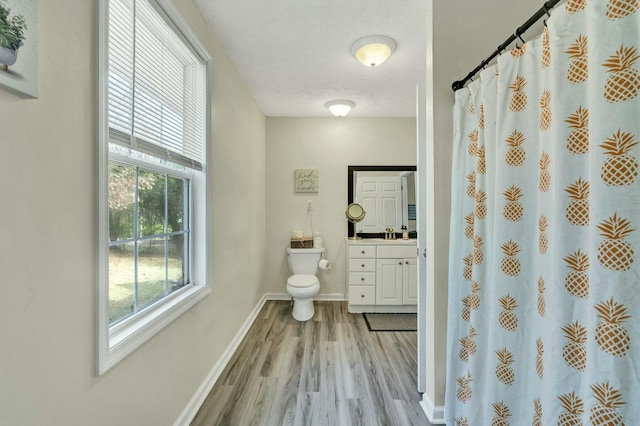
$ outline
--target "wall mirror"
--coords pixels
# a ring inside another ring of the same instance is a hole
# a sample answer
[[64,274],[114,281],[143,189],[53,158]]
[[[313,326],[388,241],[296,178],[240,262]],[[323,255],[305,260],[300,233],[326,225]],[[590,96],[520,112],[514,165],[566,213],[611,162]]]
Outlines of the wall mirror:
[[348,222],[348,234],[350,238],[357,236],[364,238],[384,238],[385,228],[392,227],[396,233],[401,234],[405,226],[410,238],[415,238],[417,234],[416,229],[416,166],[385,166],[348,166],[348,204],[357,203],[362,206],[366,214],[362,221],[356,223]]

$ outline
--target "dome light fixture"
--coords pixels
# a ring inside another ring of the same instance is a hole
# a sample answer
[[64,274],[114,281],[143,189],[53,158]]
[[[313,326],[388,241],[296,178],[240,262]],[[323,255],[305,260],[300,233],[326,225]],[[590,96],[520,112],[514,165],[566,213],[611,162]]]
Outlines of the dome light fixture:
[[368,67],[376,67],[386,61],[396,48],[396,42],[387,36],[379,35],[365,37],[358,40],[352,45],[352,54],[364,65]]
[[341,117],[346,116],[355,105],[355,103],[351,101],[347,100],[334,100],[325,103],[325,107],[329,109],[332,114],[337,117]]

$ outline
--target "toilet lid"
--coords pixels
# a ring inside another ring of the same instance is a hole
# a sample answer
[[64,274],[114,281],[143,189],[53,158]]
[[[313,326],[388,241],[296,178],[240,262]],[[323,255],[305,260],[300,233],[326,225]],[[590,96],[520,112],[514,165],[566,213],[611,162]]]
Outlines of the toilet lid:
[[318,283],[318,279],[315,275],[305,274],[296,274],[288,278],[287,283],[293,287],[304,288],[310,287]]

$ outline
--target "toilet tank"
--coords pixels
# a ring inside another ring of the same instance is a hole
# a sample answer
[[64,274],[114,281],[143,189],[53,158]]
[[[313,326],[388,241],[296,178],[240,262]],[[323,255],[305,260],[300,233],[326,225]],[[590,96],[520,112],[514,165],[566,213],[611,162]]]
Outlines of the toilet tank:
[[292,274],[305,274],[316,275],[318,271],[318,265],[324,251],[324,248],[300,248],[302,249],[287,248],[287,255],[289,267]]

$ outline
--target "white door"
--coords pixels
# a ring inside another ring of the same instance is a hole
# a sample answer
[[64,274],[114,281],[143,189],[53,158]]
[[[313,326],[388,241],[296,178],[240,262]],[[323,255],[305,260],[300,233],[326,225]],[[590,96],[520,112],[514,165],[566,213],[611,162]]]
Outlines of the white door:
[[361,204],[366,213],[364,220],[357,224],[357,232],[377,233],[384,232],[386,227],[391,227],[399,233],[402,222],[402,189],[399,175],[391,177],[358,177],[357,181],[355,201]]
[[376,280],[376,305],[401,305],[403,302],[402,298],[403,284],[403,263],[402,259],[380,259],[377,261]]

